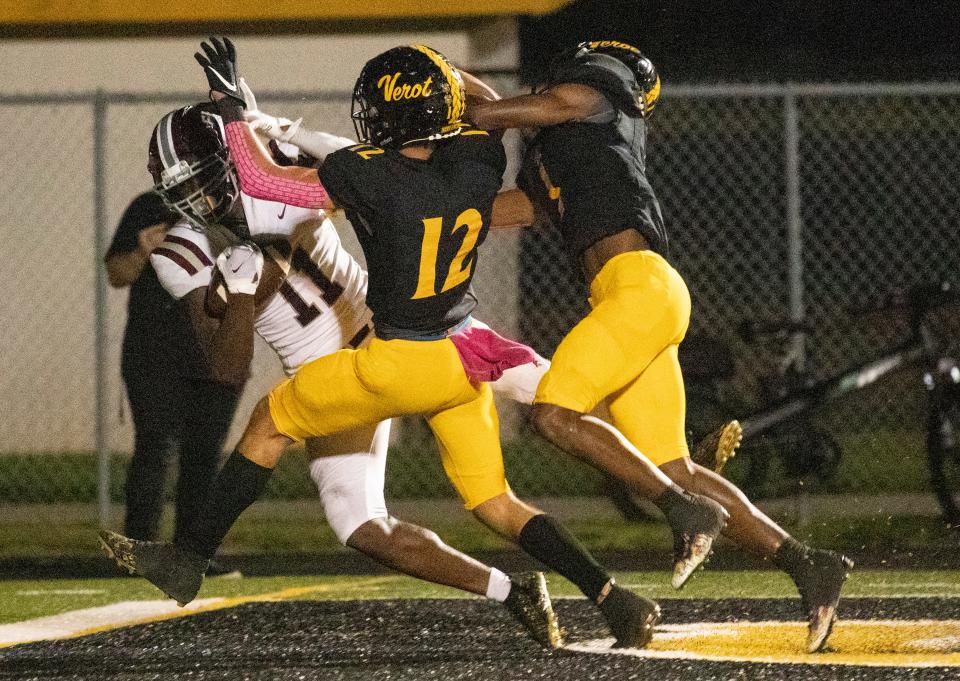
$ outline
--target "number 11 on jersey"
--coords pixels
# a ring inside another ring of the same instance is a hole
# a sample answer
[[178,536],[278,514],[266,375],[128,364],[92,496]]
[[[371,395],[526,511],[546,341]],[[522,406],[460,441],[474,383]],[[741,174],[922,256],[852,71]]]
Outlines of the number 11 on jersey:
[[464,210],[456,219],[455,224],[447,238],[451,238],[464,227],[466,229],[461,246],[452,260],[440,292],[436,290],[436,280],[437,260],[440,242],[443,237],[443,219],[439,217],[427,218],[423,219],[424,229],[424,236],[421,249],[418,284],[417,289],[411,299],[421,299],[431,297],[447,291],[467,281],[471,276],[475,258],[471,258],[468,264],[464,265],[468,257],[474,254],[478,237],[483,224],[481,214],[475,209]]

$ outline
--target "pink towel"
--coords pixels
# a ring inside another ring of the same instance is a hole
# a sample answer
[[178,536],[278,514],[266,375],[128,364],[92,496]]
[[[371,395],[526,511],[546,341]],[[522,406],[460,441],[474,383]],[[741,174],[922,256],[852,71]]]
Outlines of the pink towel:
[[489,328],[478,326],[472,326],[449,337],[458,352],[467,377],[473,382],[492,382],[498,380],[506,370],[528,363],[536,363],[536,353],[528,346],[504,338]]

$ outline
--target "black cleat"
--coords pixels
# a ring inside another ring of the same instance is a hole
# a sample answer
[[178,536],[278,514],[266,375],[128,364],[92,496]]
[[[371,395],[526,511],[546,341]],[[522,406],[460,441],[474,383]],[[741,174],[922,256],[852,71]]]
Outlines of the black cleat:
[[562,647],[563,642],[556,616],[553,610],[544,575],[542,572],[527,572],[511,577],[512,587],[504,604],[516,620],[520,622],[537,642],[549,649],[554,650]]
[[169,597],[177,601],[178,605],[184,606],[195,598],[199,590],[209,561],[191,552],[169,543],[135,540],[111,531],[102,530],[98,533],[101,544],[108,555],[121,567],[150,581]]
[[814,653],[822,650],[828,638],[831,634],[842,587],[854,565],[852,560],[835,552],[817,549],[810,549],[791,575],[800,592],[802,608],[808,619],[807,653]]
[[644,648],[652,639],[654,627],[659,623],[661,616],[660,607],[656,602],[638,595],[613,583],[609,593],[598,605],[616,639],[615,648]]
[[732,420],[702,438],[691,454],[691,460],[695,463],[719,473],[721,473],[727,462],[734,457],[743,437],[743,430],[738,420]]
[[713,542],[726,525],[729,514],[720,504],[713,500],[698,494],[684,493],[685,503],[676,505],[667,516],[667,520],[673,532],[674,540],[674,570],[671,584],[677,589],[681,589],[696,569],[709,557]]
[[218,559],[215,558],[210,561],[205,573],[205,577],[221,577],[225,579],[238,579],[243,577],[242,571],[232,568],[220,562]]

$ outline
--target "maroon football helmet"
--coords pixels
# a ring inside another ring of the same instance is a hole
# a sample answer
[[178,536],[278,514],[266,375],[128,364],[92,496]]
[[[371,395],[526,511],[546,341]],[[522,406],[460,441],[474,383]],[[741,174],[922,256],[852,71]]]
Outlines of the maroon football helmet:
[[170,209],[180,214],[195,228],[201,231],[214,224],[220,223],[231,210],[240,195],[238,181],[224,141],[223,123],[212,104],[206,103],[181,108],[166,114],[155,127],[150,140],[148,168],[156,183],[154,189]]

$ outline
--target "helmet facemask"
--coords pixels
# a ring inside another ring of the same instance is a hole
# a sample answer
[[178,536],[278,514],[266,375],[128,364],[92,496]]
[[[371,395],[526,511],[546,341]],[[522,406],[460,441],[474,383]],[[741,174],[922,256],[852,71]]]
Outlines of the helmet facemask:
[[362,87],[362,76],[357,83],[353,94],[351,116],[358,141],[364,142],[378,146],[382,146],[384,138],[379,112],[369,99]]
[[155,127],[151,137],[148,168],[155,181],[154,191],[159,194],[168,208],[182,216],[195,230],[203,231],[215,225],[225,225],[240,196],[239,184],[233,164],[224,141],[225,137],[221,118],[212,111],[209,103],[181,108],[165,115]]
[[177,164],[161,171],[161,181],[153,188],[162,198],[167,207],[182,215],[196,229],[201,231],[221,222],[231,211],[240,194],[234,168],[227,149],[225,148],[192,164],[182,160]]

